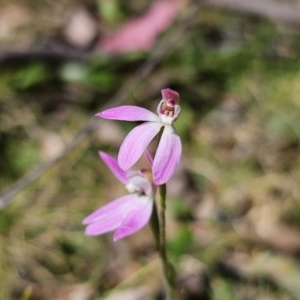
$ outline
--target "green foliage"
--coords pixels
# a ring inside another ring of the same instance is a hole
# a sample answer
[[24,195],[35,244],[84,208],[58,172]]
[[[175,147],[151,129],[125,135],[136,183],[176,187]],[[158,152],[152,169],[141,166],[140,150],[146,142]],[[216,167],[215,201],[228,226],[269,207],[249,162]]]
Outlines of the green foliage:
[[11,84],[15,89],[20,90],[24,90],[34,86],[40,83],[42,83],[47,79],[48,79],[51,72],[49,73],[49,70],[45,64],[41,63],[32,63],[22,69],[19,70],[15,75],[15,77],[11,83]]
[[285,212],[282,217],[282,221],[286,223],[287,224],[299,229],[300,227],[300,205],[299,203],[295,203],[292,208]]
[[117,80],[116,75],[109,71],[105,70],[101,70],[97,69],[99,70],[94,70],[88,75],[87,82],[90,86],[97,90],[106,91],[111,90],[117,84]]
[[122,19],[123,15],[122,11],[120,9],[120,5],[119,7],[118,1],[114,0],[109,1],[107,0],[98,0],[97,3],[98,9],[100,14],[104,20],[108,22],[113,24],[120,21]]
[[216,278],[213,283],[213,292],[212,299],[215,300],[230,300],[234,299],[234,283],[229,280],[228,280],[221,278]]
[[8,146],[7,153],[8,151],[8,159],[7,163],[11,163],[10,164],[12,168],[16,173],[16,174],[21,175],[38,161],[37,152],[37,146],[35,142],[31,141],[11,141],[11,142]]
[[168,244],[168,250],[171,256],[174,260],[178,260],[183,253],[187,253],[191,248],[193,244],[193,235],[189,227],[185,225],[182,225],[176,235]]
[[192,220],[192,217],[190,209],[185,200],[186,199],[178,198],[174,198],[176,199],[172,199],[171,207],[175,216],[175,218],[179,221],[183,222]]
[[12,228],[14,222],[17,217],[17,213],[15,210],[11,209],[7,208],[9,209],[1,210],[0,213],[0,234],[5,236],[6,235],[7,235],[10,229],[11,228]]

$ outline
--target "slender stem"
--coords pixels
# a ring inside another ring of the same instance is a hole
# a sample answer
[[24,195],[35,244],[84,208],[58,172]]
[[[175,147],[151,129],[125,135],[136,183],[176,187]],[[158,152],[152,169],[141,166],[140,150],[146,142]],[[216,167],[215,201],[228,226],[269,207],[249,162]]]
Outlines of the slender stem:
[[162,184],[164,185],[159,186],[159,218],[160,230],[159,239],[161,255],[161,256],[164,262],[167,258],[166,243],[166,222],[165,218],[166,202],[166,184]]
[[160,233],[160,228],[158,214],[156,202],[154,202],[152,214],[150,219],[150,223],[153,234],[155,239],[157,251],[160,251],[160,236],[159,231]]
[[[166,221],[165,217],[166,203],[166,195],[167,191],[166,184],[158,186],[159,197],[158,200],[157,205],[154,206],[154,210],[151,219],[151,226],[155,236],[158,247],[159,254],[162,261],[162,268],[166,293],[166,300],[175,300],[176,298],[175,288],[176,284],[176,274],[173,265],[169,262],[167,254],[166,239]],[[157,147],[158,147],[164,129],[163,126],[158,134]]]
[[166,300],[175,300],[176,296],[175,287],[176,275],[175,270],[171,262],[168,260],[166,242],[166,222],[165,218],[166,202],[166,184],[162,184],[164,185],[159,186],[159,223],[160,227],[159,236],[159,242],[160,244],[159,251],[163,266],[163,271],[164,279],[166,287]]

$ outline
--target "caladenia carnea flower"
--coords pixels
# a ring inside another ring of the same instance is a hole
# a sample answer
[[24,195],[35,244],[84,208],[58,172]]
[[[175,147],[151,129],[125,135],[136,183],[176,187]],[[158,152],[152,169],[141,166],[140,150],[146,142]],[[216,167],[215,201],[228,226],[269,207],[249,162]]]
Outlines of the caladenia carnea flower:
[[126,170],[130,169],[137,161],[145,151],[151,140],[162,130],[162,132],[156,153],[154,158],[152,170],[153,180],[156,185],[161,185],[167,182],[175,172],[180,158],[182,149],[180,139],[175,129],[172,124],[176,121],[180,114],[179,97],[178,93],[170,89],[162,89],[162,99],[157,108],[157,115],[144,108],[133,106],[121,106],[103,111],[96,114],[96,116],[106,119],[130,121],[146,121],[146,122],[134,128],[125,138],[120,148],[118,156],[118,162],[121,169]]
[[145,170],[135,171],[130,170],[124,171],[119,167],[116,159],[104,152],[99,151],[99,155],[117,179],[125,185],[130,194],[120,197],[97,210],[83,220],[82,224],[87,225],[85,232],[86,235],[93,236],[109,232],[115,230],[114,237],[114,241],[121,239],[136,232],[146,225],[151,217],[154,201],[155,187],[148,178],[149,174]]

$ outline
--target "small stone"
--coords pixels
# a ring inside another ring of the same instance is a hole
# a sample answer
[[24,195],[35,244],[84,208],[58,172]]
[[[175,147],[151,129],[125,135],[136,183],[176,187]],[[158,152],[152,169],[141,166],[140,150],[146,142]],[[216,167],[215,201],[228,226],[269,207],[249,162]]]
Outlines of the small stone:
[[97,34],[97,30],[96,25],[93,20],[91,16],[83,9],[79,9],[73,13],[68,23],[65,28],[64,33],[66,38],[68,42],[75,46],[79,48],[85,48],[90,44]]

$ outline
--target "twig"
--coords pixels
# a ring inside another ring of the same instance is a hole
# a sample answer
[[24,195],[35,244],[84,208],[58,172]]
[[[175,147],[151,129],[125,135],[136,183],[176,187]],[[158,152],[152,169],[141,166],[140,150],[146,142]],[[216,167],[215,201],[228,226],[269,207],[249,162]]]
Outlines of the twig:
[[[103,107],[120,105],[138,86],[150,73],[168,51],[173,50],[176,43],[180,40],[184,33],[188,28],[193,17],[195,15],[199,8],[195,6],[192,6],[184,13],[182,19],[180,28],[176,27],[153,51],[148,61],[136,72],[130,80],[123,85],[117,93],[108,101],[108,105]],[[4,207],[11,202],[14,197],[21,191],[38,178],[54,165],[84,140],[87,136],[95,131],[101,125],[101,120],[97,118],[92,118],[88,124],[79,131],[71,142],[62,152],[52,159],[43,162],[37,165],[21,178],[5,190],[0,195],[0,209]]]
[[294,5],[287,3],[280,2],[271,0],[204,0],[199,3],[206,5],[224,8],[245,13],[252,14],[271,19],[277,21],[283,22],[288,24],[300,26],[300,9],[298,5]]
[[6,65],[25,63],[31,60],[34,61],[46,61],[49,63],[56,63],[70,61],[86,61],[91,57],[90,53],[77,51],[70,51],[69,49],[65,49],[58,51],[53,50],[49,49],[30,49],[25,51],[12,51],[0,53],[0,64],[2,67]]

